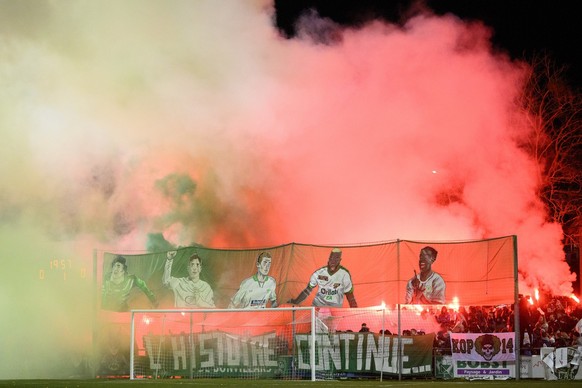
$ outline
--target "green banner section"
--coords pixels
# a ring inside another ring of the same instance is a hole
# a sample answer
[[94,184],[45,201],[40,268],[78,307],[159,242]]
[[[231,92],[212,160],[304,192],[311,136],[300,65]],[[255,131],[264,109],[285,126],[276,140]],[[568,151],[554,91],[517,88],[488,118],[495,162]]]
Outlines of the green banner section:
[[[239,336],[217,331],[215,332],[161,336],[144,336],[146,356],[141,358],[138,374],[142,373],[146,375],[206,376],[210,377],[251,375],[265,378],[294,375],[309,375],[311,334],[296,334],[292,343],[272,333],[255,336]],[[398,365],[401,360],[403,375],[432,375],[432,347],[434,335],[427,335],[407,337],[386,336],[370,333],[337,333],[333,334],[317,334],[315,338],[315,370],[334,373],[375,374],[381,373],[398,375]]]
[[452,357],[448,355],[435,355],[435,377],[438,379],[450,379],[454,378],[454,367]]
[[269,333],[257,336],[238,336],[223,332],[214,332],[165,336],[144,336],[144,345],[147,356],[142,361],[143,373],[148,375],[152,374],[156,375],[189,376],[191,371],[194,376],[223,377],[247,375],[266,377],[276,377],[286,373],[290,366],[290,358],[285,356],[288,351],[285,340],[277,337],[275,333]]
[[[398,337],[394,336],[384,336],[372,333],[347,333],[321,334],[316,334],[315,341],[315,369],[321,371],[357,373],[377,373],[398,374],[398,364],[401,359],[403,375],[432,375],[432,351],[434,335],[409,336]],[[310,369],[310,334],[300,334],[295,336],[296,366],[299,370]]]

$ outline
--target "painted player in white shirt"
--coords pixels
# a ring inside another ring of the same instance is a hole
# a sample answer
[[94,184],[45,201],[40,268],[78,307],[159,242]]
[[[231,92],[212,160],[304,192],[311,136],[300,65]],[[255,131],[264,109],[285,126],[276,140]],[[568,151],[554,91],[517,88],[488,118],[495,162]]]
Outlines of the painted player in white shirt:
[[438,252],[432,247],[428,246],[421,249],[419,257],[419,262],[420,274],[416,274],[407,282],[406,291],[405,304],[445,304],[445,297],[446,285],[444,280],[441,275],[432,270],[432,265],[436,260]]
[[317,286],[319,290],[313,300],[312,305],[318,307],[343,307],[344,295],[347,299],[350,307],[357,308],[357,303],[353,291],[353,285],[349,271],[340,265],[342,252],[340,248],[334,248],[331,252],[328,261],[327,266],[317,270],[313,273],[307,286],[297,297],[288,301],[290,304],[298,305],[307,298],[313,289]]
[[273,277],[267,276],[270,270],[272,258],[268,252],[263,252],[259,254],[256,262],[257,272],[256,274],[242,281],[238,290],[231,300],[228,308],[255,309],[267,307],[267,303],[270,302],[270,307],[274,308],[278,306],[276,294],[276,282]]
[[176,255],[177,251],[171,251],[167,253],[167,258],[164,270],[163,279],[163,284],[168,287],[174,292],[175,300],[175,307],[182,308],[214,308],[213,291],[208,283],[200,279],[200,275],[202,268],[202,259],[195,253],[189,257],[188,272],[188,277],[177,278],[171,276],[171,272],[173,260]]

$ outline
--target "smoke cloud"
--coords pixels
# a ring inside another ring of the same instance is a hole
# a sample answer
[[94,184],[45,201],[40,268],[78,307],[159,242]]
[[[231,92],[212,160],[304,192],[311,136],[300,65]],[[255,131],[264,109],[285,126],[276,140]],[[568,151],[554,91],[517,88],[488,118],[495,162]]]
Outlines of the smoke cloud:
[[[427,13],[409,19],[403,27],[377,22],[345,31],[311,13],[301,20],[299,39],[283,39],[273,25],[273,10],[269,1],[105,1],[95,2],[4,2],[0,23],[0,133],[2,137],[0,203],[1,308],[4,354],[11,355],[0,367],[0,378],[60,377],[79,362],[75,355],[89,352],[94,291],[93,258],[95,250],[131,251],[151,248],[153,236],[175,245],[201,244],[213,247],[257,247],[291,242],[344,244],[396,239],[459,240],[517,234],[521,291],[526,293],[536,286],[568,294],[574,277],[563,258],[560,226],[546,222],[546,213],[535,192],[540,181],[536,164],[517,145],[530,132],[513,101],[519,93],[525,66],[492,49],[487,26]],[[48,365],[47,360],[62,360],[58,368]]]

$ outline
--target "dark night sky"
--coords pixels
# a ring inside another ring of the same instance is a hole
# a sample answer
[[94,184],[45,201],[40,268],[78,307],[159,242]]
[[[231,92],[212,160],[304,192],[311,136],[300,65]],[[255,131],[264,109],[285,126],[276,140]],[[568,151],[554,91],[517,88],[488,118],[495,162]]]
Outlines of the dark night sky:
[[[580,56],[580,46],[581,26],[579,12],[575,10],[577,2],[565,0],[543,1],[535,0],[425,0],[425,4],[437,14],[451,13],[465,20],[480,20],[494,30],[492,39],[494,47],[507,52],[515,59],[530,59],[532,55],[547,52],[558,65],[567,67],[565,77],[571,86],[579,88],[582,83]],[[293,21],[306,9],[315,9],[321,16],[329,18],[344,26],[357,26],[368,20],[376,18],[397,22],[409,14],[412,1],[395,0],[275,0],[276,14],[276,21],[283,34],[289,37],[293,36]]]

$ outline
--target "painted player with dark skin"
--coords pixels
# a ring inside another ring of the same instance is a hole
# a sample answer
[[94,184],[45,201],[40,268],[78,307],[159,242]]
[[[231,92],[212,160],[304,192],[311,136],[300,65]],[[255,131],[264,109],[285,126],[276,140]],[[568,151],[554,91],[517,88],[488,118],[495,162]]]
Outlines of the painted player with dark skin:
[[418,275],[415,270],[414,276],[407,282],[406,291],[405,304],[445,304],[445,299],[446,285],[444,280],[441,275],[432,270],[432,265],[436,260],[438,252],[433,247],[427,246],[421,249],[419,257],[419,264],[420,272]]
[[347,299],[350,307],[357,308],[357,303],[353,291],[353,285],[349,271],[341,265],[342,251],[338,248],[334,248],[331,252],[328,261],[327,266],[319,269],[313,273],[307,286],[297,297],[289,300],[288,303],[298,305],[305,300],[316,286],[319,288],[317,294],[313,300],[312,305],[318,307],[343,307],[344,295]]

